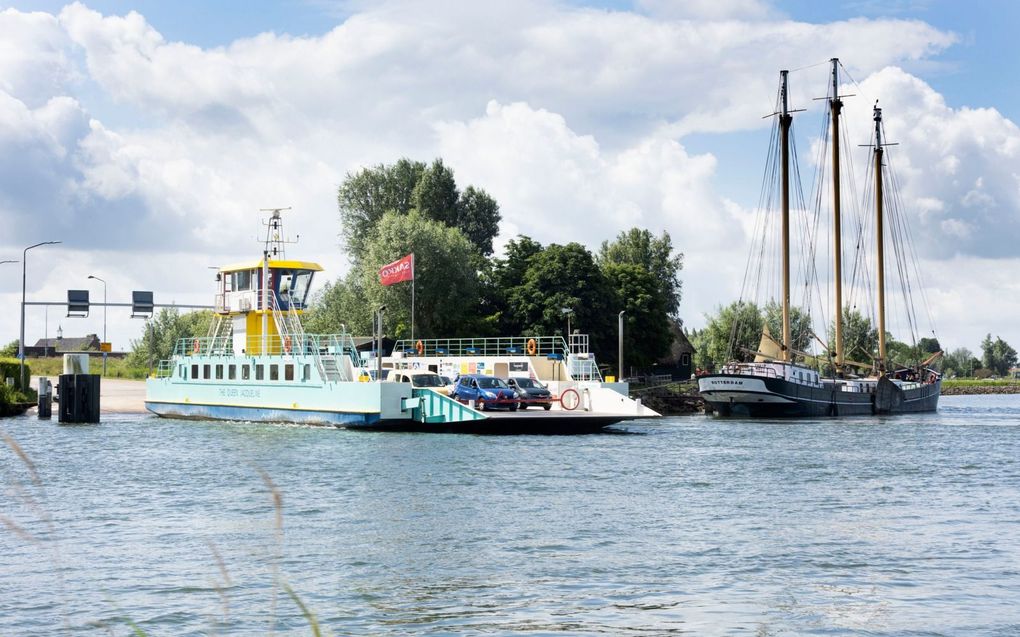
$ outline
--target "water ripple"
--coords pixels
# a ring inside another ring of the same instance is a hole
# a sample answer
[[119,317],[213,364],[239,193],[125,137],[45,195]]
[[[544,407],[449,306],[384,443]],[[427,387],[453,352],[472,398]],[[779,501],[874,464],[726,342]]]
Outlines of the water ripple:
[[[1020,633],[1020,568],[1020,396],[945,397],[937,415],[833,421],[746,422],[695,417],[629,424],[616,435],[569,437],[501,437],[371,433],[264,424],[187,422],[130,416],[108,417],[100,426],[67,428],[26,418],[7,420],[1,426],[32,457],[42,482],[38,486],[11,450],[0,448],[0,513],[18,528],[0,527],[0,635],[130,634],[135,626],[151,635],[308,635],[309,621],[286,591],[288,586],[328,632],[337,635],[563,634],[576,635],[1000,635]],[[260,469],[270,476],[282,501],[282,527]]]

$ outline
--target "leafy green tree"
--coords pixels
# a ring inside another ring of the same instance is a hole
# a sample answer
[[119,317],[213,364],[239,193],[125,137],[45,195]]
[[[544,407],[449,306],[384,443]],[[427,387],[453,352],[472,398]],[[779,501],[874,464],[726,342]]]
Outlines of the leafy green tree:
[[460,196],[457,206],[457,214],[455,227],[459,228],[470,241],[476,245],[483,256],[490,256],[493,251],[493,240],[499,232],[499,223],[501,219],[499,204],[483,190],[468,186]]
[[[872,325],[870,320],[858,311],[844,306],[842,317],[843,327],[844,355],[847,360],[866,364],[872,362],[877,355],[878,345],[878,331]],[[831,352],[835,351],[834,323],[830,326],[828,343]]]
[[498,233],[501,216],[497,202],[483,190],[470,186],[460,194],[452,170],[438,158],[429,165],[403,158],[392,165],[378,165],[353,174],[348,173],[338,191],[338,203],[342,230],[341,236],[353,263],[364,257],[366,239],[387,212],[405,215],[417,209],[424,217],[461,230],[483,255],[492,254],[492,241]]
[[416,209],[426,217],[452,227],[457,227],[459,194],[453,172],[450,168],[444,165],[443,160],[438,158],[422,172],[412,193],[412,207]]
[[350,334],[367,335],[372,334],[372,308],[361,285],[363,278],[357,268],[348,273],[345,277],[332,283],[328,283],[315,296],[303,321],[305,332],[315,334],[331,334],[345,332]]
[[664,231],[658,239],[647,229],[633,228],[628,231],[620,233],[613,242],[603,241],[599,251],[599,262],[604,265],[611,263],[623,264],[627,263],[642,266],[657,279],[659,291],[663,299],[664,305],[670,317],[677,318],[682,290],[682,283],[678,275],[683,267],[683,253],[674,253],[670,235]]
[[196,311],[182,314],[175,308],[162,308],[158,313],[146,322],[146,326],[141,339],[132,341],[132,352],[128,355],[127,366],[137,368],[143,368],[156,365],[158,361],[170,358],[179,339],[188,339],[207,336],[213,317],[212,311]]
[[19,340],[14,340],[9,343],[2,348],[0,348],[0,358],[8,357],[12,358],[16,358],[18,354],[19,346]]
[[1001,376],[1006,376],[1011,368],[1017,365],[1017,352],[998,336],[993,342],[989,333],[981,343],[982,351],[982,361],[984,368],[991,370],[995,374]]
[[[810,315],[796,306],[790,306],[791,336],[793,340],[791,348],[796,351],[805,352],[810,348],[813,340],[813,334]],[[781,343],[783,334],[782,325],[782,307],[777,301],[770,301],[765,305],[763,318],[771,336],[777,343]]]
[[969,349],[965,348],[958,348],[945,355],[943,359],[943,371],[947,374],[963,377],[972,375],[974,371],[981,368],[981,361],[977,359]]
[[942,350],[941,346],[937,338],[927,337],[922,337],[918,342],[919,351],[928,354],[933,354]]
[[352,258],[358,259],[363,252],[365,239],[386,212],[393,211],[406,215],[414,205],[414,192],[427,167],[424,163],[402,158],[390,166],[381,164],[370,168],[365,168],[354,174],[348,173],[338,191],[338,201],[342,231],[341,236]]
[[725,307],[718,307],[715,317],[706,315],[707,323],[705,328],[694,334],[692,343],[697,349],[695,360],[698,367],[703,369],[716,370],[722,365],[731,360],[750,361],[755,356],[746,350],[756,351],[761,339],[763,320],[762,313],[756,304],[744,301],[736,301]]
[[[672,335],[669,329],[669,319],[659,287],[659,281],[642,266],[628,263],[609,263],[603,269],[607,281],[615,294],[617,312],[624,309],[624,345],[628,364],[637,367],[649,367],[667,352],[672,342]],[[616,349],[609,349],[607,358],[615,361],[617,353]]]
[[583,246],[576,242],[565,245],[551,244],[528,258],[528,266],[517,285],[509,290],[507,296],[510,322],[519,328],[513,333],[542,335],[565,334],[567,321],[563,309],[572,310],[570,321],[573,329],[591,336],[591,345],[596,352],[608,352],[615,343],[615,327],[614,294],[601,269],[597,267],[593,255]]
[[510,291],[521,284],[530,265],[531,258],[543,250],[541,244],[526,236],[521,235],[507,243],[504,258],[487,261],[480,274],[481,290],[482,294],[480,312],[484,316],[490,332],[499,335],[523,333],[523,326],[516,321],[515,313],[507,311],[509,307],[508,296]]
[[398,338],[411,337],[411,282],[405,282],[383,287],[378,281],[378,271],[382,266],[410,253],[415,254],[415,338],[455,337],[474,327],[477,320],[478,256],[472,245],[459,230],[427,218],[413,209],[407,216],[392,212],[384,215],[364,242],[364,256],[343,280],[327,287],[318,297],[309,320],[309,331],[336,331],[342,322],[352,332],[370,333],[373,311],[385,304],[385,332]]
[[916,365],[922,360],[921,352],[919,347],[913,347],[907,344],[887,336],[886,342],[887,356],[891,367],[908,367]]

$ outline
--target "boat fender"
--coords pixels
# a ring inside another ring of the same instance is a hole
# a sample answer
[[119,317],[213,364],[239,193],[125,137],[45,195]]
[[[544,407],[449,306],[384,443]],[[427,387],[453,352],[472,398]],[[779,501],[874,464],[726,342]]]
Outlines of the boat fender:
[[529,356],[534,356],[537,351],[537,344],[534,338],[527,340],[526,351]]
[[419,356],[423,355],[424,350],[424,346],[423,341],[419,339],[416,343],[415,348]]

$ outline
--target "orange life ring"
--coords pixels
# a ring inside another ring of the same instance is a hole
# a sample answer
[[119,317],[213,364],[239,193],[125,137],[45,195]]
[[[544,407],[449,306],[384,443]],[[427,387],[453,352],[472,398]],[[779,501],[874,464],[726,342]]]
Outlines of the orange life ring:
[[424,346],[423,341],[419,339],[416,344],[415,348],[419,356],[423,355],[424,350]]
[[526,351],[529,356],[534,356],[537,351],[537,344],[534,338],[527,340]]
[[197,337],[193,341],[193,353],[195,354],[199,354],[201,349],[200,341]]
[[286,336],[283,341],[284,349],[286,353],[290,353],[292,348],[292,342],[290,337]]

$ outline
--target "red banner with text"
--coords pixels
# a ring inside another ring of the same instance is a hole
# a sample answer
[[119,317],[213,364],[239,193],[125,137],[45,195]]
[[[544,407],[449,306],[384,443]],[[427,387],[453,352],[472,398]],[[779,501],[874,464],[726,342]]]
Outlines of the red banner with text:
[[414,256],[413,253],[382,267],[379,271],[379,277],[380,283],[384,286],[388,286],[397,283],[414,279]]

